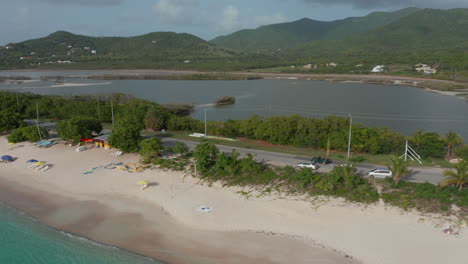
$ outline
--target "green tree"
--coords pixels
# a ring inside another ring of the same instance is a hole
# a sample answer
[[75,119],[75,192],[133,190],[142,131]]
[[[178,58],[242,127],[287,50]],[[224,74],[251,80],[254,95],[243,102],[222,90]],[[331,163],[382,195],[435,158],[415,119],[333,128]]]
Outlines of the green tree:
[[42,127],[30,126],[26,126],[28,127],[22,127],[17,129],[12,132],[8,138],[8,142],[14,143],[21,142],[27,140],[30,142],[36,142],[46,138],[50,135],[49,134],[46,128]]
[[463,138],[458,134],[452,131],[449,131],[447,134],[446,138],[447,148],[447,157],[450,157],[452,152],[453,148],[459,144],[463,143]]
[[139,144],[142,139],[140,132],[141,132],[141,126],[136,125],[133,120],[124,119],[117,122],[112,132],[109,137],[109,143],[112,147],[120,149],[126,152],[137,152],[139,148]]
[[0,132],[9,131],[20,127],[25,126],[25,124],[20,114],[9,109],[5,109],[0,111]]
[[140,141],[140,148],[139,153],[143,158],[144,162],[146,163],[150,162],[152,158],[159,154],[160,152],[164,150],[164,148],[160,139],[156,137],[151,138]]
[[145,124],[145,128],[148,129],[155,131],[158,131],[167,127],[167,122],[169,118],[169,114],[166,110],[159,106],[153,106],[149,108],[144,120]]
[[194,155],[193,155],[195,159],[197,167],[200,171],[204,172],[214,165],[217,158],[219,154],[219,150],[216,147],[216,146],[210,143],[204,143],[200,144],[195,148]]
[[409,173],[408,167],[410,163],[403,160],[398,157],[394,156],[390,158],[390,163],[387,163],[386,165],[393,175],[393,177],[395,184],[398,184],[401,178],[402,177],[408,173]]
[[185,154],[189,152],[189,149],[186,144],[181,142],[177,142],[173,148],[172,149],[175,153],[180,154]]
[[58,123],[57,128],[58,135],[62,138],[66,140],[71,140],[75,142],[75,143],[80,142],[81,139],[86,138],[91,138],[93,132],[98,133],[102,130],[102,125],[98,120],[94,119],[80,118],[75,117],[68,120],[65,120]]
[[415,145],[415,149],[418,151],[423,142],[424,132],[422,130],[418,130],[411,138],[411,140]]
[[462,190],[463,186],[467,181],[468,183],[468,161],[463,160],[457,164],[454,164],[453,167],[456,170],[445,170],[444,172],[444,176],[445,176],[449,179],[447,180],[449,183],[454,182],[456,186],[457,187],[458,187],[460,192]]
[[19,129],[15,129],[7,138],[8,142],[13,143],[17,143],[26,141],[27,139],[23,134],[23,132]]

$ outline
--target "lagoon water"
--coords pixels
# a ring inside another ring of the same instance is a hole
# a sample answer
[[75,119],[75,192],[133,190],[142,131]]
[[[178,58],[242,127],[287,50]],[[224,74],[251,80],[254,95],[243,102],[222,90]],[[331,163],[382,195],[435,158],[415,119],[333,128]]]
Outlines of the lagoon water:
[[72,235],[57,231],[40,224],[33,219],[5,205],[0,202],[0,263],[5,264],[114,264],[160,264],[161,262],[115,248],[98,244]]
[[[198,106],[192,116],[203,120],[205,108],[207,112],[207,120],[245,119],[255,114],[262,116],[285,115],[297,114],[319,118],[330,115],[347,116],[351,113],[354,121],[367,125],[385,127],[410,135],[419,129],[444,133],[452,129],[468,140],[468,102],[459,97],[442,95],[412,87],[349,83],[335,83],[323,81],[291,80],[218,81],[176,81],[154,80],[122,80],[102,81],[83,79],[65,79],[66,86],[53,87],[52,81],[40,81],[38,77],[47,75],[80,76],[110,72],[0,72],[4,76],[15,75],[30,76],[37,81],[20,84],[0,84],[0,90],[11,89],[15,91],[62,95],[99,94],[123,93],[160,103],[193,103]],[[211,105],[215,98],[221,96],[235,96],[237,100],[235,105],[216,107]]]

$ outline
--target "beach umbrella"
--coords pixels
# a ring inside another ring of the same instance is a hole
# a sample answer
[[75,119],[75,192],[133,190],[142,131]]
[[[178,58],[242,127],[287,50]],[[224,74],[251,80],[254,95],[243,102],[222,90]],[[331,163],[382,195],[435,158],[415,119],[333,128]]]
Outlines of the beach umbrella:
[[27,163],[37,163],[38,161],[39,160],[32,159],[30,160],[28,160]]
[[13,157],[12,157],[8,155],[5,155],[1,157],[1,160],[4,161],[13,161]]
[[39,165],[46,165],[46,162],[42,161],[41,162],[37,162],[34,164]]
[[151,181],[141,180],[143,181],[136,182],[140,185],[147,185],[151,183]]

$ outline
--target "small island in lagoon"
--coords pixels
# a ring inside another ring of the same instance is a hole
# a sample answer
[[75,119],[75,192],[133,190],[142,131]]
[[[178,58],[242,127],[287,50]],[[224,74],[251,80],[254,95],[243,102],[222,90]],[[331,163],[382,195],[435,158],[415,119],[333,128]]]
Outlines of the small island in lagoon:
[[215,105],[218,106],[226,105],[235,104],[236,100],[234,96],[222,96],[217,98],[216,98],[214,102]]

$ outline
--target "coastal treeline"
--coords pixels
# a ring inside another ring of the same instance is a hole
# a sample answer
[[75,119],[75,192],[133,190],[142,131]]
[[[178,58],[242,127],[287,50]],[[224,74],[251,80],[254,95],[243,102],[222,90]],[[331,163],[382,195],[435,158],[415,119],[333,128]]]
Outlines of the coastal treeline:
[[351,201],[370,203],[378,201],[379,196],[375,188],[364,179],[356,175],[351,167],[335,167],[333,171],[329,173],[321,174],[316,173],[309,169],[302,169],[298,170],[290,166],[282,168],[275,168],[263,163],[256,162],[252,155],[248,154],[246,158],[240,158],[240,154],[234,149],[230,155],[220,152],[212,143],[203,143],[197,146],[193,154],[199,174],[198,175],[201,179],[210,183],[221,182],[226,186],[231,186],[254,187],[258,190],[265,193],[278,192],[293,194],[326,195],[343,197]]
[[[252,191],[258,191],[261,195],[275,193],[314,196],[322,195],[327,196],[340,197],[350,201],[362,203],[374,203],[381,199],[388,204],[405,209],[413,208],[426,212],[449,212],[453,204],[464,209],[468,207],[468,190],[460,188],[444,188],[428,183],[424,184],[400,181],[396,178],[390,178],[380,181],[368,180],[356,174],[356,170],[349,164],[342,166],[335,166],[331,172],[319,173],[309,169],[296,169],[290,166],[282,167],[274,167],[255,161],[252,155],[242,158],[235,149],[230,155],[220,152],[212,143],[203,143],[198,145],[193,153],[197,170],[197,177],[211,184],[216,182],[221,183],[225,186],[232,186],[243,187],[245,191],[238,192],[248,198],[252,195]],[[407,163],[400,168],[406,170]],[[396,166],[390,165],[391,170]],[[380,188],[380,193],[376,190]]]
[[[202,121],[193,119],[189,115],[194,107],[190,105],[161,105],[148,101],[134,98],[128,95],[116,94],[103,96],[75,96],[69,97],[36,95],[27,93],[0,92],[0,130],[6,131],[23,126],[22,119],[35,119],[38,111],[40,119],[56,121],[66,120],[74,118],[75,123],[94,121],[112,123],[112,109],[114,110],[115,132],[120,131],[128,137],[132,135],[137,135],[141,130],[146,129],[157,131],[164,129],[171,131],[204,132],[205,127]],[[212,121],[207,122],[207,130],[210,135],[245,138],[264,141],[274,144],[321,149],[328,149],[334,151],[346,151],[348,146],[349,119],[344,117],[329,116],[322,119],[310,118],[297,115],[285,116],[263,117],[253,115],[250,119],[242,120]],[[463,139],[457,134],[452,132],[445,136],[435,132],[420,131],[409,137],[387,128],[373,127],[367,127],[361,124],[353,124],[352,143],[352,152],[357,153],[382,154],[403,154],[405,146],[405,141],[409,140],[414,149],[424,158],[442,158],[456,153],[464,155],[468,152],[463,146]],[[137,140],[134,145],[125,149],[131,151],[138,150]],[[94,129],[86,131],[86,135]],[[76,134],[73,138],[79,138]],[[127,142],[133,141],[127,138]]]

